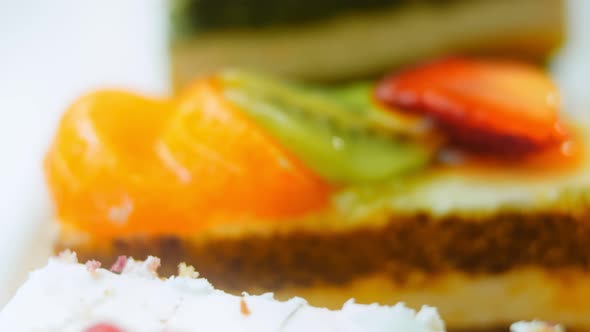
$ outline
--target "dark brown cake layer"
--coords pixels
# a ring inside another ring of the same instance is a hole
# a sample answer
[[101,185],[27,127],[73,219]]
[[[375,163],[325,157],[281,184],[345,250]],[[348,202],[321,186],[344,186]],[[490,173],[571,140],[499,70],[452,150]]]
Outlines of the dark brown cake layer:
[[[430,276],[457,270],[469,273],[498,274],[521,266],[539,266],[545,268],[574,269],[590,272],[590,213],[582,216],[551,214],[524,215],[516,214],[501,214],[492,220],[468,221],[455,217],[436,220],[425,215],[395,221],[380,229],[357,229],[353,231],[333,233],[294,233],[269,237],[250,236],[237,239],[212,239],[205,244],[197,245],[181,238],[169,237],[146,239],[118,239],[108,246],[74,247],[81,259],[96,259],[112,263],[117,255],[128,255],[141,258],[147,255],[156,255],[169,265],[164,267],[164,273],[174,273],[179,262],[186,262],[194,266],[216,286],[229,291],[255,289],[275,290],[288,286],[303,287],[319,283],[342,284],[359,277],[382,273],[403,284],[411,272],[420,272]],[[64,249],[64,244],[57,249]]]

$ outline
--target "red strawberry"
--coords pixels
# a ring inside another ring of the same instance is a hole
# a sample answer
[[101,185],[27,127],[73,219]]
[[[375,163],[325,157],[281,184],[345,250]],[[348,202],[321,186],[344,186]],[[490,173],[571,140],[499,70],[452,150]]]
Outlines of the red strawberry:
[[85,332],[123,332],[122,330],[110,324],[103,323],[99,323],[99,324],[94,325],[85,330]]
[[428,117],[433,120],[434,124],[447,135],[451,142],[474,151],[516,154],[532,152],[557,143],[565,139],[558,123],[558,92],[555,86],[543,72],[530,65],[508,61],[449,59],[428,64],[387,77],[376,87],[376,98],[385,105],[397,110]]

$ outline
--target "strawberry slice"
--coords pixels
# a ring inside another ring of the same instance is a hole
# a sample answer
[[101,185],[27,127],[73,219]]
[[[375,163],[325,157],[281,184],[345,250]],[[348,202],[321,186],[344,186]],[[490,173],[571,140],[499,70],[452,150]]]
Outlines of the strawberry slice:
[[377,100],[397,111],[424,116],[430,119],[449,139],[451,143],[479,153],[497,153],[517,155],[536,151],[563,141],[565,136],[558,122],[558,92],[555,86],[543,72],[529,65],[515,62],[496,60],[447,59],[418,67],[388,77],[378,84],[375,92]]

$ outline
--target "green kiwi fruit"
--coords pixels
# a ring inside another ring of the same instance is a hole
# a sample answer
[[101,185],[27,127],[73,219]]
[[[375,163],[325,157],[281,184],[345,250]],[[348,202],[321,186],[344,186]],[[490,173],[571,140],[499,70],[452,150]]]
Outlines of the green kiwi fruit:
[[224,85],[225,96],[243,110],[276,138],[288,149],[324,178],[336,183],[349,184],[358,184],[384,180],[424,165],[428,160],[430,152],[427,148],[392,135],[381,134],[372,123],[374,115],[370,115],[373,111],[355,99],[338,98],[336,92],[299,86],[274,79],[238,71],[225,72],[220,77]]
[[311,87],[317,93],[321,93],[324,97],[328,97],[333,102],[338,103],[347,111],[354,113],[355,117],[363,124],[363,126],[384,135],[409,137],[420,139],[427,135],[427,128],[423,120],[413,118],[406,116],[402,116],[400,113],[385,109],[377,104],[373,97],[374,82],[359,82],[355,83],[328,87]]

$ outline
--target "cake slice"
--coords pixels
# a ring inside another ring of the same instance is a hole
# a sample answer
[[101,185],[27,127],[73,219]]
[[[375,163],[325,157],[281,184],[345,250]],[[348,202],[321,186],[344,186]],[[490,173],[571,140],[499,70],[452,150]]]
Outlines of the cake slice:
[[11,301],[0,312],[0,327],[1,331],[38,332],[45,331],[76,332],[123,332],[127,331],[140,332],[168,331],[172,332],[207,331],[257,331],[261,332],[288,331],[366,331],[445,332],[444,325],[434,308],[424,306],[418,313],[400,304],[393,306],[361,305],[348,300],[340,310],[334,311],[310,306],[302,298],[294,298],[284,302],[276,301],[271,294],[234,296],[215,289],[204,279],[199,278],[193,268],[182,264],[179,276],[159,280],[157,272],[159,259],[151,256],[143,262],[122,256],[111,271],[103,269],[98,261],[90,261],[85,264],[77,264],[75,253],[63,253],[60,258],[52,258],[46,267],[33,272]]
[[483,330],[507,326],[518,319],[557,321],[575,329],[590,329],[590,252],[586,243],[590,235],[590,126],[559,115],[558,92],[545,73],[529,65],[498,60],[447,59],[396,72],[381,81],[336,88],[304,85],[232,70],[202,79],[173,100],[155,100],[124,92],[103,91],[84,96],[66,112],[46,160],[46,175],[54,198],[60,230],[57,249],[74,248],[82,258],[114,262],[118,255],[158,255],[164,259],[163,274],[172,273],[179,262],[192,264],[217,287],[236,294],[244,290],[254,295],[272,290],[280,300],[300,295],[314,305],[336,308],[351,297],[362,303],[394,304],[402,300],[412,307],[428,304],[438,307],[450,330]]
[[564,38],[564,0],[484,0],[408,1],[396,0],[319,2],[311,0],[300,1],[234,0],[171,0],[171,46],[172,80],[177,88],[184,87],[197,77],[230,67],[241,67],[299,79],[318,81],[337,81],[379,75],[394,66],[401,66],[434,57],[463,54],[498,54],[543,61],[558,47]]
[[[94,261],[78,264],[76,253],[64,252],[58,257],[50,259],[48,265],[31,273],[12,300],[0,312],[0,327],[3,331],[36,332],[47,331],[82,332],[168,331],[172,332],[191,331],[309,331],[354,331],[445,332],[444,324],[434,307],[423,306],[418,313],[400,303],[393,306],[363,305],[348,301],[340,309],[335,311],[310,306],[303,298],[293,298],[284,302],[275,300],[272,294],[253,296],[244,293],[240,296],[231,295],[215,289],[191,267],[183,264],[179,265],[179,275],[164,279],[159,278],[157,272],[160,259],[150,256],[144,262],[121,256],[110,270],[102,269],[100,262]],[[514,323],[511,332],[563,332],[562,326],[538,321]]]

